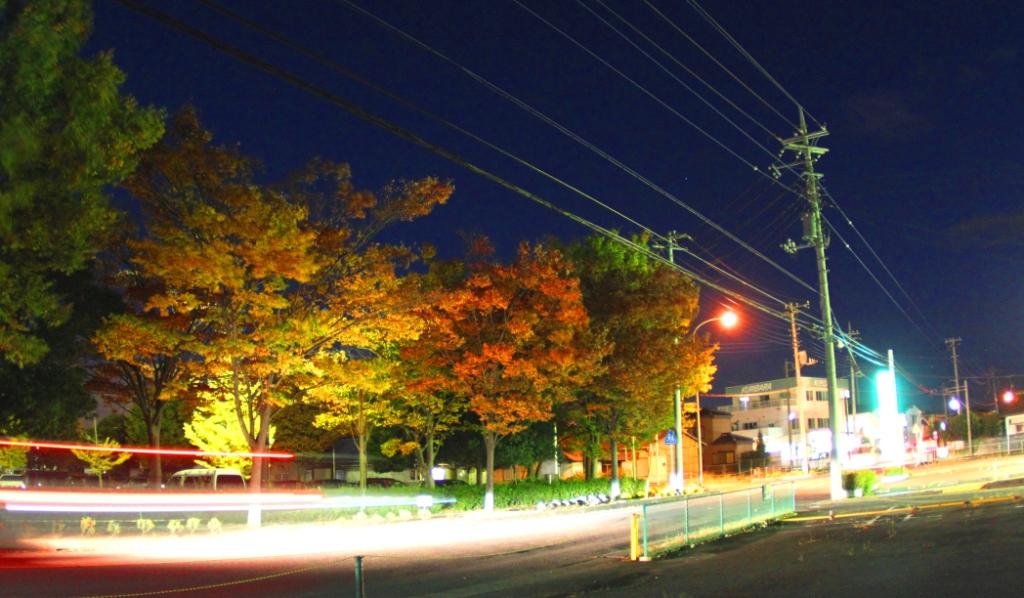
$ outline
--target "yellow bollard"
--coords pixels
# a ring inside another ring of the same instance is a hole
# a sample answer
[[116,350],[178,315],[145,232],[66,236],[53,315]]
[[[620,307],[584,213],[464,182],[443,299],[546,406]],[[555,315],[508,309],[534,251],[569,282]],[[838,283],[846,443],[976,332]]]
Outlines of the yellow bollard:
[[630,560],[637,561],[640,555],[639,544],[639,532],[641,516],[639,513],[633,513],[631,518],[630,535]]

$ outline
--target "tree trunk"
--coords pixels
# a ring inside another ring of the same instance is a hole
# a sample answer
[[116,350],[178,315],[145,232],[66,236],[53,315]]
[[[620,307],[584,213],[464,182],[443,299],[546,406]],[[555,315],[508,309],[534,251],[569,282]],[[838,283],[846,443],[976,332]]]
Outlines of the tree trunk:
[[[253,456],[252,461],[252,470],[250,480],[250,493],[254,499],[248,510],[247,523],[248,527],[260,527],[262,522],[262,511],[259,499],[262,489],[264,475],[265,459],[260,456]],[[266,451],[269,441],[271,407],[265,404],[260,408],[259,419],[259,430],[254,443],[250,442],[251,450],[256,453],[262,453]]]
[[361,493],[365,494],[367,486],[368,465],[367,458],[367,439],[365,433],[361,433],[356,436],[355,441],[357,447],[359,460],[359,481]]
[[424,483],[428,483],[431,478],[426,462],[425,447],[420,446],[415,449],[416,464],[415,469],[421,477]]
[[619,474],[618,445],[617,437],[613,434],[610,439],[611,467],[611,496],[613,499],[618,497],[621,492],[621,488]]
[[435,485],[433,477],[433,471],[435,460],[435,435],[432,423],[432,421],[426,436],[426,455],[427,459],[426,470],[426,477],[428,481],[428,488],[433,489]]
[[365,495],[367,483],[367,457],[366,452],[368,436],[364,405],[364,396],[361,390],[358,394],[359,400],[359,415],[357,421],[357,433],[356,442],[359,455],[359,474],[361,495]]
[[483,435],[486,451],[486,486],[484,504],[484,512],[492,512],[494,509],[494,459],[497,437],[493,432],[485,431]]
[[[156,449],[161,448],[161,428],[163,407],[164,403],[158,403],[155,407],[151,421],[147,423],[147,434],[150,446]],[[155,488],[159,488],[163,482],[162,467],[162,457],[158,452],[150,456],[149,486]]]

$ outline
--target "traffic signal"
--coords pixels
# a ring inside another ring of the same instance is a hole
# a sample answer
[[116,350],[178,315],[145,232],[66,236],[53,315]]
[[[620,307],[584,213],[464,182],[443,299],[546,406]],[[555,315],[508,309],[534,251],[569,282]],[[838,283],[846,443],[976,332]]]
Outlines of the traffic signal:
[[1016,399],[1016,393],[1012,390],[1006,390],[1002,395],[1002,400],[1004,404],[1009,404],[1013,403]]

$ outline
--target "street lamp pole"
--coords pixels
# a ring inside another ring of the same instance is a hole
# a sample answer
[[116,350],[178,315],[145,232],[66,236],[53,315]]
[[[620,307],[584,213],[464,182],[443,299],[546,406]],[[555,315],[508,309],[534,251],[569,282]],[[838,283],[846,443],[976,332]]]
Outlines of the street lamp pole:
[[[695,390],[696,424],[698,456],[698,486],[703,489],[703,454],[702,435],[701,418],[700,395],[699,390]],[[736,316],[734,312],[729,311],[722,315],[701,322],[691,331],[691,338],[695,338],[698,331],[701,327],[709,323],[717,321],[722,321],[725,326],[730,327],[736,323]]]

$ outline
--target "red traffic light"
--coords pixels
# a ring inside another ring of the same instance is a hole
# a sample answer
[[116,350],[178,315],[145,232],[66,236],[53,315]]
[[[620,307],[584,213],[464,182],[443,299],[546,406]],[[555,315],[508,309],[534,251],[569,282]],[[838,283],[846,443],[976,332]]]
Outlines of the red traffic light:
[[1016,398],[1014,391],[1008,390],[1003,393],[1002,398],[1003,402],[1007,404],[1014,402]]

